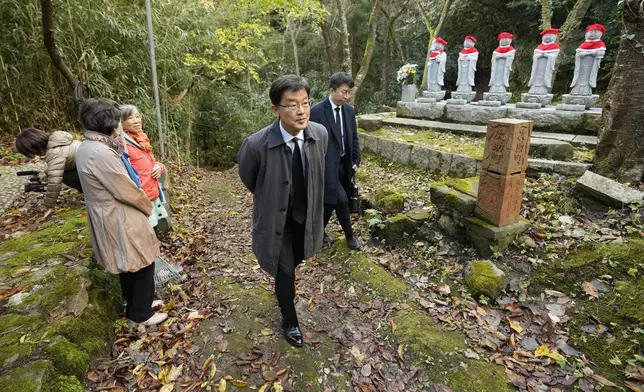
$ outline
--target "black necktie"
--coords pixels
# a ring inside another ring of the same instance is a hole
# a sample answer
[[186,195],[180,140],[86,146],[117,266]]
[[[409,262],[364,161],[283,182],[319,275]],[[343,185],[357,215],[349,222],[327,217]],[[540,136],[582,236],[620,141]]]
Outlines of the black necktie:
[[302,160],[303,160],[297,137],[292,139],[295,145],[292,159],[292,216],[295,221],[300,224],[304,223],[306,219],[307,199],[306,185]]
[[344,141],[342,135],[341,121],[341,117],[340,113],[341,107],[337,107],[334,109],[336,113],[335,118],[335,124],[336,134],[341,143],[342,155],[343,157],[345,153],[344,148]]

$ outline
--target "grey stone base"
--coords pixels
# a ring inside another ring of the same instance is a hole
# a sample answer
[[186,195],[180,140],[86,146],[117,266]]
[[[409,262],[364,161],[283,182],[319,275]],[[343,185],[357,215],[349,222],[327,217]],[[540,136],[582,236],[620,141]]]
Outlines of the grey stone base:
[[451,105],[449,104],[445,106],[445,119],[452,122],[482,125],[487,125],[490,120],[505,118],[507,115],[507,106],[500,106],[496,107],[482,106],[470,104],[466,105]]
[[539,103],[527,102],[519,102],[517,103],[516,104],[516,108],[529,109],[541,109],[542,107],[543,106]]
[[397,107],[397,116],[399,117],[428,119],[433,120],[441,119],[445,112],[445,108],[446,104],[443,102],[428,103],[418,102],[411,103],[403,102],[398,102]]
[[502,102],[498,101],[494,101],[490,100],[491,101],[484,100],[482,100],[475,103],[479,105],[477,106],[496,107],[497,107],[501,106]]
[[553,94],[534,94],[524,93],[522,94],[521,95],[521,102],[524,103],[538,103],[542,105],[540,106],[544,106],[549,105],[553,98]]
[[465,100],[467,104],[468,103],[472,101],[476,95],[476,92],[460,92],[456,91],[451,93],[451,95],[452,99],[463,100]]
[[590,106],[594,105],[599,99],[599,95],[579,95],[566,94],[562,95],[563,104],[578,105],[582,105],[586,108],[590,108]]
[[368,114],[357,117],[358,127],[370,132],[374,131],[382,127],[383,116]]
[[504,104],[508,103],[512,96],[512,92],[500,93],[492,93],[488,92],[483,94],[483,100],[491,102],[501,102],[499,103]]
[[559,104],[556,106],[556,110],[567,111],[577,111],[582,112],[586,110],[586,106],[585,105],[567,104]]
[[546,139],[536,138],[532,137],[530,143],[530,155],[539,158],[563,161],[568,161],[572,160],[574,153],[574,147],[569,143],[552,139]]
[[569,177],[579,177],[592,167],[592,165],[583,163],[558,161],[542,159],[528,159],[528,166],[526,173],[530,176],[534,176],[540,173],[557,173]]
[[491,247],[496,247],[500,250],[507,248],[514,240],[517,236],[527,230],[530,225],[528,221],[522,218],[516,223],[500,227],[495,226],[480,219],[475,217],[467,217],[464,222],[467,234],[473,245],[483,257],[490,257],[493,253]]
[[453,99],[455,98],[446,100],[446,103],[449,105],[465,105],[469,102],[467,100],[463,99]]
[[415,102],[420,103],[436,103],[436,99],[434,98],[419,98],[415,100],[417,101]]
[[446,93],[445,91],[431,92],[427,91],[423,91],[423,98],[433,98],[437,101],[440,101],[444,99]]
[[587,171],[582,177],[577,180],[575,188],[581,192],[609,206],[622,208],[628,204],[637,202],[644,199],[644,193],[628,187],[620,183],[589,171]]

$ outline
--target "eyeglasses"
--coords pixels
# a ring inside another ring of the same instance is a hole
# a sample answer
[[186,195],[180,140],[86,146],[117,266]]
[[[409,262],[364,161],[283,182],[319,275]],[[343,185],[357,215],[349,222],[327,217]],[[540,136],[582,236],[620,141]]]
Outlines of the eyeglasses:
[[305,110],[309,108],[310,103],[308,101],[300,104],[282,105],[277,105],[284,108],[285,108],[290,111],[295,111],[299,108],[301,108]]

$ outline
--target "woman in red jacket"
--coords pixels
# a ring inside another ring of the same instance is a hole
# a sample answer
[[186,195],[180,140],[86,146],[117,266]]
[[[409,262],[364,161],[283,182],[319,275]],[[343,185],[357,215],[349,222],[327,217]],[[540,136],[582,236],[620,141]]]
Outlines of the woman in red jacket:
[[161,219],[168,219],[168,213],[164,205],[163,196],[160,189],[159,182],[161,175],[166,173],[166,169],[164,165],[156,161],[152,153],[152,147],[149,138],[142,129],[142,119],[139,111],[136,106],[127,104],[119,107],[121,114],[121,120],[123,125],[124,135],[131,163],[138,173],[141,181],[141,187],[151,201],[154,209],[150,217],[150,222],[155,229]]

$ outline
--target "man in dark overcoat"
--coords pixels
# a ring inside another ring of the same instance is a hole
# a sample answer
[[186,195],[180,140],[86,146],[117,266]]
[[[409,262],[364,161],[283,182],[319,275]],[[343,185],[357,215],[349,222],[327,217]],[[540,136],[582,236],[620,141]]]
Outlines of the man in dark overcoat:
[[285,338],[290,344],[300,347],[304,344],[295,308],[295,269],[304,260],[313,256],[323,245],[323,226],[324,157],[327,147],[327,133],[323,126],[309,121],[310,110],[309,101],[309,87],[306,79],[293,75],[285,75],[272,82],[269,94],[272,104],[272,111],[279,117],[274,123],[247,138],[238,152],[239,175],[243,183],[253,194],[252,247],[261,267],[275,279],[275,291],[282,315],[282,325]]
[[[358,250],[361,246],[360,240],[354,235],[350,217],[349,201],[352,189],[352,178],[360,165],[361,157],[360,153],[355,110],[349,103],[354,82],[351,76],[343,72],[335,72],[330,79],[330,92],[328,98],[316,104],[311,110],[311,121],[323,124],[328,133],[328,147],[325,160],[324,220],[325,228],[328,223],[334,210],[345,235],[349,248]],[[334,241],[325,230],[323,242],[328,243]]]

